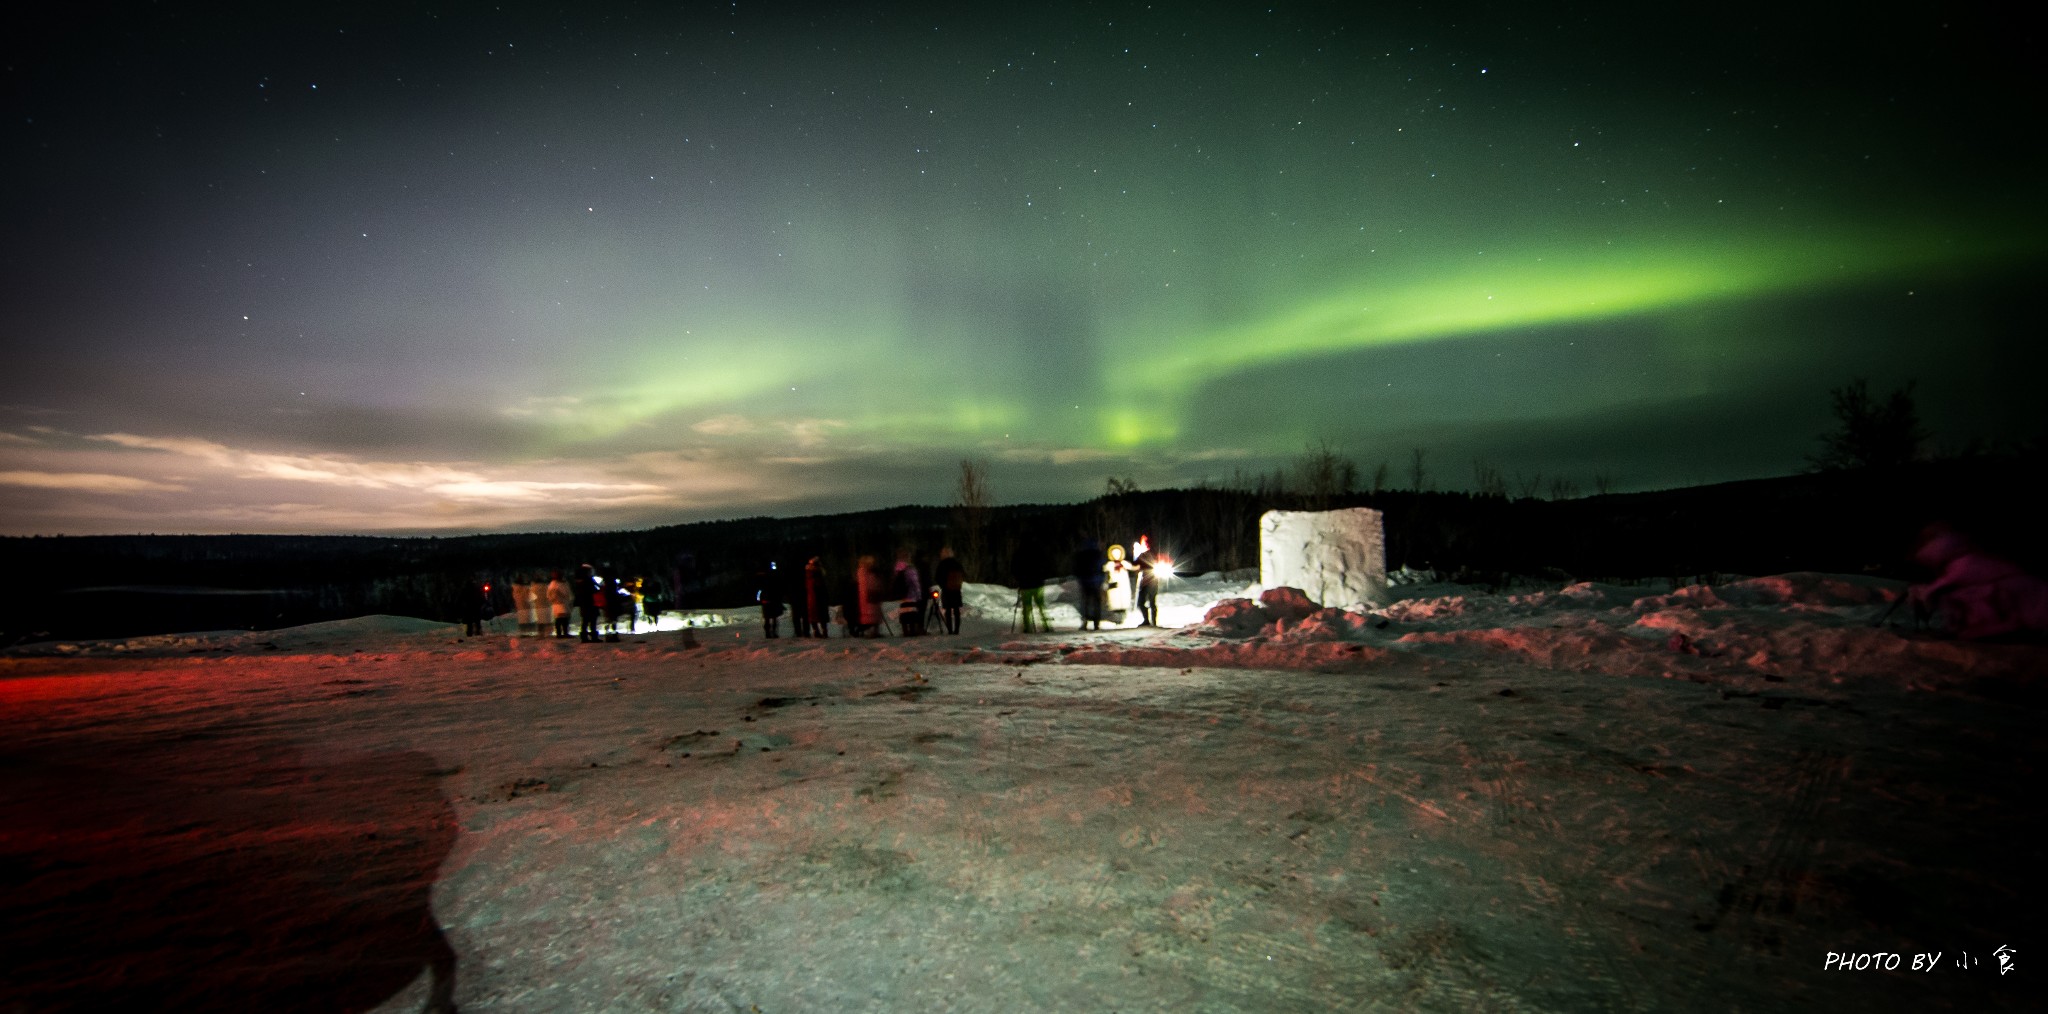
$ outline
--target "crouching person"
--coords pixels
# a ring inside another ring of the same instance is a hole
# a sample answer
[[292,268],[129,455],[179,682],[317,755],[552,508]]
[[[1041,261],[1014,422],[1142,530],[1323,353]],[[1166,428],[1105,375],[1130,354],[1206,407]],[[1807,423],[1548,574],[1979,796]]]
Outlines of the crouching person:
[[1957,637],[1971,640],[2001,637],[2038,638],[2048,633],[2048,581],[2029,573],[2015,563],[1982,550],[1959,532],[1937,525],[1924,532],[1914,559],[1938,574],[1932,581],[1911,586],[1907,594],[1917,618],[1939,612],[1948,631]]

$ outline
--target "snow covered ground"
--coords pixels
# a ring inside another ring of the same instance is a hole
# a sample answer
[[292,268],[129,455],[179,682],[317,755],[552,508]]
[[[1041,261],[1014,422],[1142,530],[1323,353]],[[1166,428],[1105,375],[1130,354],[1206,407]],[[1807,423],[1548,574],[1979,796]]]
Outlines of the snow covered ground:
[[[23,646],[0,660],[0,1009],[421,1009],[438,963],[463,1009],[519,1011],[1273,1010],[1616,1011],[2035,1009],[2043,648],[1967,643],[1873,627],[1902,588],[1866,578],[1797,573],[1686,588],[1571,585],[1500,595],[1410,580],[1375,614],[1248,602],[1242,574],[1174,582],[1162,598],[1163,628],[1081,633],[1067,594],[1050,595],[1057,634],[1012,634],[1013,590],[972,585],[963,635],[863,640],[763,639],[756,612],[732,609],[593,646],[381,616],[297,628]],[[1900,953],[1898,971],[1827,970],[1829,954]]]

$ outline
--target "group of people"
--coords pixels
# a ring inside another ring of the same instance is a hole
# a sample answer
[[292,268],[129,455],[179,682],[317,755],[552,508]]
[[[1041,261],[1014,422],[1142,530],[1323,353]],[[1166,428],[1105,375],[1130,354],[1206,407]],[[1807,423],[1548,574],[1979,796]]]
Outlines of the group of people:
[[905,637],[926,633],[934,624],[948,634],[959,634],[966,571],[951,548],[942,548],[928,587],[908,548],[899,552],[891,572],[884,577],[873,554],[858,557],[850,589],[837,589],[820,556],[811,556],[796,579],[786,582],[773,561],[755,573],[754,601],[760,605],[765,638],[779,638],[781,618],[787,603],[796,637],[827,637],[836,605],[846,637],[877,637],[889,626],[888,615],[894,613],[897,627]]
[[622,622],[627,633],[635,631],[637,618],[645,612],[651,617],[656,610],[643,605],[643,579],[615,574],[611,569],[582,564],[566,578],[560,570],[550,571],[545,582],[536,573],[520,573],[500,594],[489,581],[477,582],[462,611],[466,636],[481,636],[484,621],[506,612],[516,616],[520,635],[568,639],[572,620],[578,621],[580,643],[619,642]]
[[[1073,555],[1070,570],[1076,582],[1082,630],[1101,630],[1105,621],[1121,626],[1135,608],[1142,626],[1158,626],[1157,598],[1161,576],[1170,571],[1170,562],[1158,554],[1141,535],[1129,553],[1119,543],[1104,550],[1099,541],[1091,539]],[[1025,633],[1052,630],[1045,606],[1043,565],[1034,566],[1032,556],[1021,553],[1014,568],[1019,590],[1019,629]]]
[[[850,579],[840,586],[819,556],[811,556],[794,576],[770,560],[753,574],[753,600],[760,608],[764,637],[780,638],[783,615],[789,614],[794,637],[824,638],[836,620],[847,637],[877,637],[892,628],[907,637],[934,632],[960,634],[966,570],[951,548],[942,548],[927,580],[907,547],[885,572],[875,555],[859,556]],[[656,620],[659,606],[645,595],[646,581],[585,563],[566,576],[563,571],[520,573],[504,588],[482,581],[472,583],[460,610],[468,636],[481,636],[485,620],[508,613],[516,616],[521,635],[567,639],[574,620],[579,642],[619,641],[621,628],[632,634],[641,615]],[[1078,584],[1082,629],[1100,630],[1105,620],[1119,626],[1134,609],[1142,625],[1156,626],[1159,577],[1169,565],[1141,537],[1128,554],[1121,544],[1104,549],[1093,539],[1073,555],[1069,569]],[[1011,576],[1018,588],[1022,631],[1052,630],[1045,606],[1045,583],[1056,575],[1050,554],[1028,548],[1013,555]],[[677,588],[697,587],[694,556],[677,564]]]

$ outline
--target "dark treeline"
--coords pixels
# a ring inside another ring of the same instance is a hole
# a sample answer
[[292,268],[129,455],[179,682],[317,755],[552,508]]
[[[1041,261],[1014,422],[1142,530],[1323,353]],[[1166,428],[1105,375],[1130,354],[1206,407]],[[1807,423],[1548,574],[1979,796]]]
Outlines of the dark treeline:
[[2025,491],[2043,463],[2034,455],[1922,463],[1886,469],[1845,470],[1664,491],[1558,499],[1450,492],[1382,491],[1315,495],[1213,488],[1139,491],[1114,483],[1112,493],[1082,504],[998,506],[976,513],[984,529],[970,540],[960,510],[913,505],[852,514],[781,519],[759,517],[627,531],[404,538],[349,536],[110,536],[0,539],[0,557],[13,579],[0,588],[0,646],[33,639],[122,636],[196,629],[270,628],[379,612],[451,620],[467,586],[592,563],[645,579],[650,598],[689,609],[750,604],[755,573],[773,559],[790,581],[810,556],[819,556],[837,584],[850,584],[855,559],[872,553],[884,567],[906,548],[926,571],[942,546],[956,547],[975,582],[1009,583],[1011,559],[1029,553],[1058,566],[1086,539],[1125,543],[1144,532],[1188,573],[1257,567],[1257,519],[1264,510],[1368,506],[1385,512],[1389,568],[1408,566],[1495,587],[1517,578],[1627,580],[1815,570],[1912,577],[1907,557],[1922,526],[1946,520],[1994,550],[2038,569],[2047,555]]

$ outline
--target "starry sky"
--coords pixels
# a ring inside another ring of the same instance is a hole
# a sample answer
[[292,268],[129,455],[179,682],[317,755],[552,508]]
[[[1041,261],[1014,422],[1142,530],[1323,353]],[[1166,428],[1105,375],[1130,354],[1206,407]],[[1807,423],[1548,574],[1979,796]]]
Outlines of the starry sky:
[[1269,471],[1318,443],[1405,488],[1419,447],[1431,488],[1472,488],[1475,459],[1547,492],[1642,489],[1798,472],[1828,422],[1828,390],[1862,376],[1881,392],[1911,381],[1935,450],[2040,437],[2041,112],[2033,32],[1977,5],[1559,4],[596,4],[129,5],[78,11],[5,41],[4,298],[0,298],[0,534],[150,532],[446,532],[611,528],[949,501],[964,457],[984,461],[998,503],[1085,500],[1114,475],[1154,489]]

